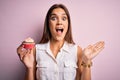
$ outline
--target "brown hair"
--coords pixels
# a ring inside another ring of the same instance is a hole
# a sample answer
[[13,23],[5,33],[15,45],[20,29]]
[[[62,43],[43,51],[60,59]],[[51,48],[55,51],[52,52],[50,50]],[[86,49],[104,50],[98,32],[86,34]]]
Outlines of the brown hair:
[[69,43],[75,44],[74,43],[72,36],[72,32],[71,25],[70,15],[68,9],[62,4],[53,4],[55,5],[51,6],[47,13],[44,24],[44,29],[42,38],[40,42],[41,43],[47,43],[51,38],[52,37],[50,32],[49,25],[49,19],[51,14],[54,9],[58,8],[62,8],[65,12],[68,18],[68,30],[65,36],[65,41],[67,41]]

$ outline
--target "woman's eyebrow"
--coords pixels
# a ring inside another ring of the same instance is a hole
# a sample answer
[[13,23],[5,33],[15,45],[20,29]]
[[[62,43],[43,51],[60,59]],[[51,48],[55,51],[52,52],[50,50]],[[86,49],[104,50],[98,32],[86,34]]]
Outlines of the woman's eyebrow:
[[57,14],[53,13],[51,14],[49,15],[52,16],[56,15]]

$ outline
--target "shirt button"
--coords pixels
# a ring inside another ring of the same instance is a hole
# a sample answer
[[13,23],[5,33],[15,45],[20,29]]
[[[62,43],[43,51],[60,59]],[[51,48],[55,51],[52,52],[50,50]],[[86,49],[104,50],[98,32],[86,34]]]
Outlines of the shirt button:
[[53,73],[57,75],[58,72],[55,72]]

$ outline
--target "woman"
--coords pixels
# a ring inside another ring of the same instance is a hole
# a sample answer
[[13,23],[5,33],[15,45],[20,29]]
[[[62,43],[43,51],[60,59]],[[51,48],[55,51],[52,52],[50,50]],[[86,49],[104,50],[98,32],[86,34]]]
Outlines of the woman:
[[91,71],[92,61],[91,61],[104,47],[104,42],[102,41],[100,41],[93,45],[89,45],[88,47],[83,50],[82,50],[80,46],[77,46],[74,42],[72,38],[71,25],[70,16],[68,11],[66,7],[62,4],[54,4],[49,10],[46,16],[45,22],[44,25],[44,29],[42,38],[40,42],[40,44],[36,44],[36,46],[32,49],[27,49],[23,48],[23,43],[22,45],[18,47],[17,52],[18,53],[21,60],[25,65],[27,69],[25,80],[91,80]]

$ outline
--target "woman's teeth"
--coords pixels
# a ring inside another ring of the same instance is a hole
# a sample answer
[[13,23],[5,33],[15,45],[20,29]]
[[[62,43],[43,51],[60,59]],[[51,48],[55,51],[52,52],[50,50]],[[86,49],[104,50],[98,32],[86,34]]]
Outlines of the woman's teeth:
[[63,29],[56,29],[57,32],[63,32]]

